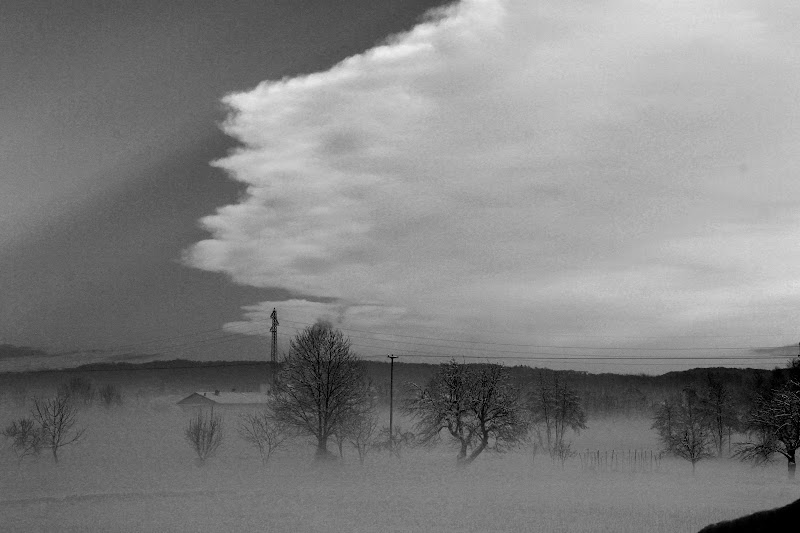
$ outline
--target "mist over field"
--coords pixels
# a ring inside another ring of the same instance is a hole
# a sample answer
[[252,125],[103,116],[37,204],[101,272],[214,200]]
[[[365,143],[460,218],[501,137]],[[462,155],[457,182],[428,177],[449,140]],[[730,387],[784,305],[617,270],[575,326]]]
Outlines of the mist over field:
[[[467,467],[456,467],[456,448],[444,441],[433,447],[403,447],[400,459],[384,451],[371,451],[362,466],[354,449],[345,443],[343,458],[324,463],[314,462],[314,441],[303,437],[294,438],[263,466],[257,452],[237,435],[238,410],[222,408],[224,439],[217,453],[201,466],[184,438],[184,430],[192,413],[177,406],[184,394],[127,391],[121,406],[81,405],[76,426],[87,428],[81,443],[65,447],[57,465],[44,452],[41,457],[17,459],[3,439],[0,451],[0,510],[3,531],[319,531],[403,531],[680,532],[696,531],[708,524],[758,510],[780,506],[798,498],[798,483],[788,480],[784,461],[760,468],[730,458],[702,460],[693,476],[689,462],[674,457],[652,460],[661,448],[650,417],[641,413],[589,416],[587,429],[568,437],[577,454],[562,465],[541,451],[535,456],[529,443],[501,454],[486,452]],[[0,420],[3,424],[27,412],[27,402],[6,395],[0,404]],[[406,414],[395,411],[394,427],[413,428]],[[599,453],[601,463],[589,464],[586,452]],[[388,424],[388,408],[379,408],[380,424]],[[631,461],[631,452],[651,458]],[[607,460],[612,451],[618,456],[616,464]]]

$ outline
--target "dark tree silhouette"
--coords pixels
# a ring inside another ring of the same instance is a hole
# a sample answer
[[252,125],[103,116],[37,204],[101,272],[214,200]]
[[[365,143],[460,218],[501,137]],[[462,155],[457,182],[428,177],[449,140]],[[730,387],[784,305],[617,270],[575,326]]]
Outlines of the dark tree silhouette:
[[725,384],[717,377],[709,373],[704,387],[703,402],[707,417],[707,421],[713,437],[718,456],[722,456],[725,442],[736,428],[738,424],[736,409],[731,392]]
[[757,398],[755,407],[746,419],[749,441],[737,444],[736,455],[742,459],[762,463],[771,462],[775,453],[784,456],[787,460],[788,476],[794,479],[796,467],[796,452],[800,446],[800,383],[792,380],[783,386]]
[[327,444],[330,437],[354,418],[362,415],[369,410],[369,394],[364,369],[358,358],[350,349],[350,342],[341,332],[324,321],[302,330],[291,342],[289,354],[277,375],[272,407],[276,419],[316,439],[316,459],[323,459],[331,457]]
[[657,429],[665,450],[690,462],[694,473],[698,462],[712,456],[712,448],[714,441],[707,414],[701,399],[695,390],[691,388],[685,388],[678,403],[674,405],[674,416],[669,427],[665,424],[659,423],[658,419],[659,413],[657,412],[653,427]]
[[586,416],[576,392],[554,374],[549,380],[543,380],[538,387],[529,393],[527,398],[532,428],[536,431],[539,444],[547,449],[553,459],[558,458],[563,461],[565,457],[571,455],[570,444],[565,439],[567,431],[571,429],[576,432],[586,428]]
[[657,405],[653,419],[652,429],[656,430],[663,447],[667,452],[672,453],[672,447],[675,436],[675,428],[678,416],[678,409],[681,401],[679,396],[675,395],[671,395]]
[[521,409],[518,390],[510,384],[508,370],[499,365],[465,365],[452,360],[440,366],[425,388],[414,385],[415,395],[406,403],[406,408],[416,420],[415,429],[420,433],[420,443],[432,443],[438,440],[442,431],[446,431],[459,445],[457,464],[468,465],[488,447],[499,450],[519,442],[525,435],[527,428]]

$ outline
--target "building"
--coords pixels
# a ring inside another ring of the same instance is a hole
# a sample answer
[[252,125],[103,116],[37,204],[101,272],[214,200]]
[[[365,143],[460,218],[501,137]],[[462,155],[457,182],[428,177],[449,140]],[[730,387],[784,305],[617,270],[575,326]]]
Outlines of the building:
[[209,407],[231,409],[255,408],[264,407],[267,403],[269,398],[268,394],[261,392],[222,392],[218,390],[209,392],[195,392],[176,403],[184,409]]

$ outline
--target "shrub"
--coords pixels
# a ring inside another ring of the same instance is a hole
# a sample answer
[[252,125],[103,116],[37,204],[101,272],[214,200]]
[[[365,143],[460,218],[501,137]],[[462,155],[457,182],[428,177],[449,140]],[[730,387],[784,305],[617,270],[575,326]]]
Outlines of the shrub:
[[222,418],[214,413],[213,408],[207,416],[201,411],[194,417],[190,419],[185,431],[185,437],[196,453],[201,464],[214,454],[221,444],[223,436],[223,429]]
[[267,465],[270,458],[274,451],[281,447],[285,442],[289,436],[288,428],[283,424],[276,421],[268,410],[266,410],[256,413],[242,413],[239,418],[238,432],[241,438],[253,446],[258,450],[263,464]]
[[41,429],[32,418],[21,417],[7,426],[2,432],[3,436],[11,440],[11,447],[15,454],[21,459],[29,455],[33,455],[38,456],[41,450],[43,437]]
[[364,463],[366,456],[370,449],[374,444],[374,437],[376,433],[378,422],[377,418],[372,412],[352,418],[348,423],[344,432],[348,441],[355,447],[361,464]]
[[122,394],[113,384],[106,384],[98,390],[98,396],[102,403],[107,407],[114,405],[122,405]]
[[79,376],[75,376],[59,387],[57,395],[60,397],[67,397],[72,399],[81,401],[85,404],[91,404],[95,398],[95,390],[92,382]]

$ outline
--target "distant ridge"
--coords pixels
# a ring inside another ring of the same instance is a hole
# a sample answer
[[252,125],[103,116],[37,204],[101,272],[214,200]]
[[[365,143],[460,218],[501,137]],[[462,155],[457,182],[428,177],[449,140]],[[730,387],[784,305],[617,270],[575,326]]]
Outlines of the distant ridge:
[[[265,358],[261,360],[203,361],[184,359],[160,360],[141,362],[120,361],[114,362],[96,362],[61,370],[33,370],[0,373],[0,401],[26,402],[31,396],[54,394],[63,383],[74,378],[86,379],[97,386],[113,384],[128,398],[162,397],[166,396],[183,397],[199,390],[257,392],[270,382],[277,367]],[[622,415],[627,416],[650,416],[656,405],[669,395],[678,393],[685,387],[701,388],[707,384],[710,375],[730,387],[737,401],[743,401],[749,392],[776,382],[790,371],[785,368],[769,370],[741,368],[699,368],[669,372],[659,375],[600,373],[571,370],[556,370],[518,365],[509,368],[511,381],[527,390],[555,375],[578,391],[590,416]],[[437,367],[439,363],[394,362],[394,399],[400,401],[414,392],[410,384],[425,385]],[[389,361],[364,361],[368,379],[375,390],[380,403],[388,405],[389,389]]]
[[17,346],[9,344],[0,344],[0,360],[27,357],[45,357],[49,355],[48,353],[40,349],[24,346]]

